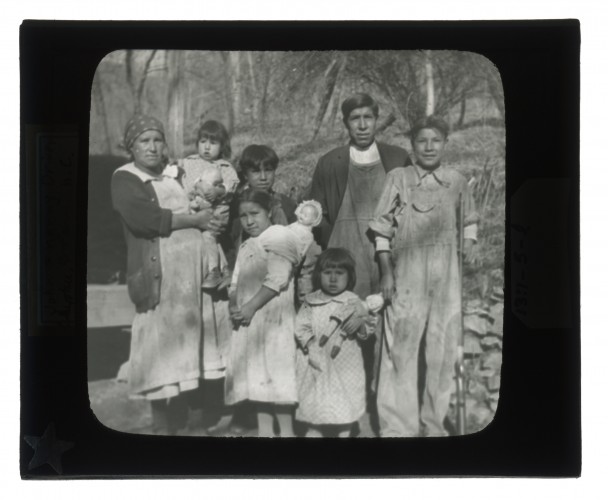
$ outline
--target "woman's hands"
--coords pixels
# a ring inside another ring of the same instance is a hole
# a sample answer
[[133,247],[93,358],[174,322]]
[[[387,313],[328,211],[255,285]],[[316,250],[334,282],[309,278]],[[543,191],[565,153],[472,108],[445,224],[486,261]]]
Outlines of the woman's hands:
[[213,209],[209,208],[204,208],[197,212],[192,214],[173,214],[171,226],[172,230],[176,230],[190,228],[196,228],[202,230],[222,232],[226,225],[227,224],[214,217]]
[[218,220],[214,216],[213,210],[210,208],[205,208],[194,214],[195,219],[194,223],[197,228],[202,230],[213,231],[219,231],[223,230],[225,226]]

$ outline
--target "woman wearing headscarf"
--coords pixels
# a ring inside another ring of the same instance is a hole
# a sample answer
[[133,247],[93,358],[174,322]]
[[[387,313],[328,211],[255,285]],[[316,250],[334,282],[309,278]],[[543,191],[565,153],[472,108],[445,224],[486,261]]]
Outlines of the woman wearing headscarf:
[[201,331],[201,266],[202,244],[200,230],[219,229],[209,210],[189,214],[187,195],[178,181],[176,169],[164,168],[165,133],[161,121],[149,116],[137,115],[128,122],[124,134],[124,145],[133,160],[117,170],[112,177],[111,188],[113,206],[120,214],[128,249],[127,282],[129,295],[136,308],[136,315],[133,321],[129,370],[129,382],[132,397],[143,397],[151,402],[154,432],[173,434],[186,423],[187,409],[184,393],[198,388],[202,374]]

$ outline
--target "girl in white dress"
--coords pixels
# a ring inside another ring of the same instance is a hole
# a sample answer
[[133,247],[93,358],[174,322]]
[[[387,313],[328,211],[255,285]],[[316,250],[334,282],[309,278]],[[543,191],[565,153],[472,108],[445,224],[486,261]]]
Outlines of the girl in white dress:
[[250,400],[256,404],[259,437],[272,437],[274,417],[278,421],[281,437],[293,437],[293,407],[297,400],[295,369],[295,353],[296,347],[294,339],[295,317],[293,272],[300,259],[298,241],[294,233],[285,226],[273,225],[270,216],[272,196],[265,191],[247,190],[239,201],[239,217],[243,228],[250,237],[240,246],[229,292],[231,315],[234,324],[227,367],[226,386],[226,402],[231,405]]

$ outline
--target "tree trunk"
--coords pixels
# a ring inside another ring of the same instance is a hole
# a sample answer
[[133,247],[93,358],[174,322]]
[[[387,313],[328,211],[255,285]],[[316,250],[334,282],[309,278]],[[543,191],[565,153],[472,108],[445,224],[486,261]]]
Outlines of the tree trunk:
[[376,133],[381,133],[396,121],[396,116],[391,111],[384,119],[379,122],[376,128]]
[[142,109],[142,102],[143,92],[145,84],[147,78],[150,65],[156,54],[158,50],[152,50],[149,56],[146,60],[144,65],[143,72],[138,85],[136,95],[136,110],[139,111]]
[[266,129],[267,107],[267,96],[268,82],[266,82],[262,96],[260,100],[259,113],[259,124],[260,130],[263,134]]
[[335,128],[335,122],[340,108],[342,91],[340,84],[336,84],[337,90],[334,91],[333,100],[331,110],[330,117],[328,121],[330,125],[332,130]]
[[463,95],[460,102],[460,112],[458,121],[457,126],[458,128],[462,128],[464,124],[464,120],[466,111],[466,94],[463,94]]
[[184,63],[184,51],[167,51],[168,66],[170,79],[169,81],[167,101],[168,105],[168,122],[166,131],[168,142],[174,158],[179,158],[183,157],[184,145],[184,126],[185,106],[183,77]]
[[105,139],[105,154],[112,155],[112,143],[109,128],[106,108],[101,83],[101,74],[97,73],[93,81],[93,94],[103,126]]
[[247,57],[249,73],[251,87],[252,93],[252,123],[254,126],[256,121],[259,117],[259,104],[258,97],[259,93],[258,82],[255,74],[253,57],[251,51],[246,51]]
[[344,54],[341,55],[332,59],[325,73],[324,82],[324,89],[319,108],[315,119],[312,140],[316,139],[321,127],[322,123],[336,86],[336,84],[341,74],[346,62],[346,58]]
[[135,114],[139,113],[140,111],[136,97],[136,91],[134,81],[133,54],[133,50],[125,50],[125,68],[126,80],[133,99],[133,103],[134,107],[133,112]]
[[431,57],[431,51],[427,50],[425,53],[425,64],[426,86],[427,99],[425,113],[427,117],[433,114],[435,109],[435,97],[434,88],[433,71],[433,67]]
[[268,100],[268,93],[270,86],[274,61],[273,53],[264,53],[257,55],[255,62],[251,52],[247,52],[248,67],[252,93],[252,105],[253,125],[258,128],[262,133],[265,130]]
[[263,53],[263,64],[261,65],[263,70],[263,76],[261,89],[261,94],[259,102],[259,122],[260,130],[263,134],[266,129],[266,124],[268,101],[268,93],[270,86],[274,61],[274,53]]
[[231,83],[231,94],[233,106],[233,128],[240,122],[239,121],[241,106],[241,86],[240,51],[231,51],[229,54],[229,63]]
[[135,58],[135,54],[133,50],[125,50],[125,64],[126,80],[134,102],[133,113],[137,114],[142,112],[142,100],[145,83],[147,78],[150,65],[153,59],[156,54],[157,50],[152,50],[144,64],[143,71],[138,82],[137,73],[137,63]]
[[230,53],[227,51],[220,51],[220,55],[222,59],[222,71],[224,82],[224,94],[226,107],[227,121],[226,125],[228,132],[232,135],[234,129],[235,117],[234,106],[232,92],[232,83],[230,59]]

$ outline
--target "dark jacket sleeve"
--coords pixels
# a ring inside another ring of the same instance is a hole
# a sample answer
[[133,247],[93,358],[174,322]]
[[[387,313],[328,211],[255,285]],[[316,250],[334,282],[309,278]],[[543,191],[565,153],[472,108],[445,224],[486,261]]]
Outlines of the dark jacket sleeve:
[[327,184],[329,181],[327,174],[327,167],[325,163],[326,156],[320,158],[313,173],[312,183],[310,189],[310,198],[317,201],[321,204],[323,217],[321,222],[313,231],[316,240],[323,249],[327,247],[331,231],[331,225],[328,216],[328,207],[326,193]]
[[134,236],[142,238],[153,238],[159,236],[167,236],[171,233],[172,219],[172,212],[168,209],[160,208],[153,189],[147,190],[143,182],[134,175],[128,172],[117,172],[112,176],[111,187],[112,202],[115,210],[119,212],[122,219]]

